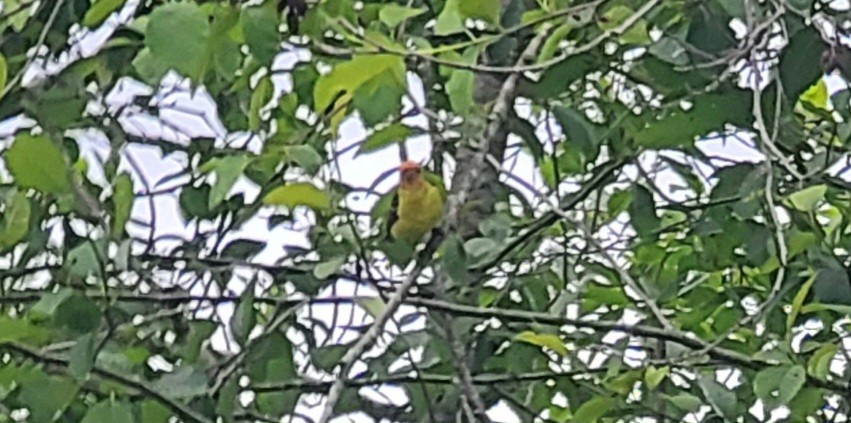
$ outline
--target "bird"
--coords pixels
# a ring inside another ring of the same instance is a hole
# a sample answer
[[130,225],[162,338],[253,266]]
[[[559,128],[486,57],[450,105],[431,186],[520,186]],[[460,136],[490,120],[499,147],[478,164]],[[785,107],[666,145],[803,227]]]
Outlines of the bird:
[[388,220],[391,236],[396,240],[411,245],[416,245],[425,235],[438,225],[441,220],[446,199],[446,194],[440,179],[434,175],[425,175],[420,164],[413,161],[404,161],[398,168],[400,179],[393,202]]

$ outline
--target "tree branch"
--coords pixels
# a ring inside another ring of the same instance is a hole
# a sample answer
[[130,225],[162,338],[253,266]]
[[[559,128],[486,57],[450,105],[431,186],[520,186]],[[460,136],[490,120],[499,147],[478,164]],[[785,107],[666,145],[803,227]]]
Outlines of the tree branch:
[[[180,416],[187,421],[198,423],[213,423],[212,421],[184,404],[167,397],[154,388],[143,382],[135,380],[127,376],[94,366],[91,370],[93,374],[103,377],[140,392],[147,396],[156,400],[173,412]],[[23,345],[11,342],[7,342],[0,344],[0,349],[2,349],[25,356],[35,361],[67,368],[70,365],[68,360],[41,353]]]

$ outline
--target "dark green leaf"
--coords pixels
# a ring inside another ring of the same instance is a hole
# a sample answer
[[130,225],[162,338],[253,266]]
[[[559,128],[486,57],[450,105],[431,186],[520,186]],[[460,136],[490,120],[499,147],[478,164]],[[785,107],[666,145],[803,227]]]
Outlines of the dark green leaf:
[[93,334],[89,333],[78,338],[70,351],[69,365],[68,368],[70,374],[79,381],[84,381],[87,377],[94,364],[95,358],[95,342]]
[[141,414],[141,423],[168,423],[171,413],[166,407],[154,400],[145,400],[140,404]]
[[273,60],[280,50],[281,35],[278,30],[278,19],[279,15],[272,2],[268,2],[263,6],[258,6],[245,8],[242,13],[243,30],[245,34],[246,42],[252,55],[264,66],[270,67]]
[[641,238],[652,238],[655,231],[660,228],[661,220],[657,215],[653,195],[648,189],[640,185],[634,185],[631,194],[632,198],[628,207],[630,218],[630,223]]
[[821,56],[825,48],[824,44],[818,31],[813,26],[808,26],[794,34],[787,45],[781,52],[778,68],[785,96],[793,103],[797,102],[799,97],[824,73],[821,67]]
[[254,301],[255,297],[254,290],[254,284],[249,284],[245,291],[241,296],[231,320],[231,327],[235,341],[240,345],[244,345],[256,323],[256,312],[254,308]]
[[661,118],[647,122],[633,134],[637,143],[642,146],[655,149],[685,147],[693,145],[696,137],[723,130],[726,124],[742,127],[747,127],[750,123],[752,115],[751,111],[752,97],[748,92],[736,89],[724,94],[707,94],[696,98],[691,108],[685,111],[678,108],[668,113]]
[[353,96],[353,105],[367,126],[373,126],[384,121],[389,117],[399,113],[402,97],[405,93],[404,85],[397,79],[395,70],[388,69],[363,84],[356,89]]
[[735,393],[718,382],[714,378],[714,373],[702,376],[698,379],[698,383],[705,396],[715,413],[727,421],[735,421],[737,414],[736,409],[737,399]]
[[380,150],[388,146],[404,142],[411,134],[411,128],[401,123],[393,123],[381,129],[377,130],[367,137],[363,144],[359,148],[356,155],[363,154]]
[[153,387],[164,396],[175,399],[184,399],[196,397],[202,395],[206,392],[207,379],[204,373],[190,367],[182,367],[170,373],[165,374],[154,383]]
[[91,299],[83,295],[75,293],[64,301],[58,306],[54,315],[54,319],[56,323],[78,334],[83,334],[91,332],[99,327],[101,323],[102,313],[95,302]]

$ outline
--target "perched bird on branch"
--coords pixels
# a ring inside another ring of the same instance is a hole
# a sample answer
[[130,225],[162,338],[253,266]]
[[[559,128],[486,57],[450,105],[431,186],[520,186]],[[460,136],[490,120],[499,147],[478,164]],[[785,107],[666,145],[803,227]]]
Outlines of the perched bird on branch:
[[446,193],[441,180],[435,175],[424,173],[418,163],[411,161],[405,161],[399,166],[400,182],[396,192],[387,222],[390,229],[390,233],[394,239],[413,245],[419,242],[430,231],[437,226],[441,219],[446,198]]

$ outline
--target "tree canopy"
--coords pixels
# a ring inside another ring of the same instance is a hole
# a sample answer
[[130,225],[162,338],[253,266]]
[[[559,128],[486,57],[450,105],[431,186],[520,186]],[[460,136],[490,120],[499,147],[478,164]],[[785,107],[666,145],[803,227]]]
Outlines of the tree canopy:
[[[847,421],[851,406],[851,280],[851,187],[847,149],[851,130],[851,51],[845,45],[849,8],[827,0],[264,0],[260,1],[4,0],[0,6],[0,396],[0,422],[164,423],[362,421],[429,422]],[[400,159],[416,159],[443,178],[449,194],[442,221],[428,241],[414,250],[387,237],[386,223]]]

